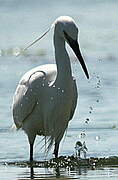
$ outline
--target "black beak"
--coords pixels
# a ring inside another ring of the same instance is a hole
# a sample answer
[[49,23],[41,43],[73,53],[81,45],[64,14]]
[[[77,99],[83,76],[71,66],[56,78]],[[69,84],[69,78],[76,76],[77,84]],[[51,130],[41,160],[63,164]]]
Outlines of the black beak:
[[77,57],[84,71],[87,78],[88,80],[89,78],[89,74],[86,66],[83,58],[80,51],[79,45],[77,41],[78,40],[74,40],[69,36],[68,35],[65,31],[64,33],[65,37],[66,38],[68,43],[73,50]]

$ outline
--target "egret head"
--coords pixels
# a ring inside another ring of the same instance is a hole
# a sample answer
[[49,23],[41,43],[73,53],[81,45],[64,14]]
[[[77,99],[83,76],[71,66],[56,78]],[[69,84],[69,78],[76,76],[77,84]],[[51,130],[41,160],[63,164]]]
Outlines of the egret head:
[[59,36],[63,38],[68,42],[68,40],[65,36],[65,33],[69,35],[68,36],[72,38],[73,40],[77,40],[78,36],[78,29],[75,22],[74,21],[71,17],[67,16],[60,16],[59,19],[58,17],[54,23],[55,28],[56,32],[56,34],[57,32]]
[[87,69],[82,56],[80,50],[78,42],[78,30],[77,26],[75,22],[71,17],[67,16],[60,16],[60,17],[56,19],[56,20],[52,25],[47,31],[43,33],[43,35],[38,38],[30,44],[25,48],[23,49],[25,50],[32,46],[34,44],[47,34],[50,30],[50,29],[54,27],[55,29],[56,34],[65,40],[70,46],[73,50],[79,61],[84,71],[87,78],[89,78],[88,70]]
[[89,78],[89,76],[87,68],[85,64],[82,56],[80,50],[78,42],[78,29],[76,24],[72,18],[68,16],[62,16],[58,18],[57,18],[55,22],[54,21],[55,29],[55,30],[59,37],[60,36],[62,38],[66,39],[65,40],[70,46],[73,50],[79,61],[84,71],[87,78]]

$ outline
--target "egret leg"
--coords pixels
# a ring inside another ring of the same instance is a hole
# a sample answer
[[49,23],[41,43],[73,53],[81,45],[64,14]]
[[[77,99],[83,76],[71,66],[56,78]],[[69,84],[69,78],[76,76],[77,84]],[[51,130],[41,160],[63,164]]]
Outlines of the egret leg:
[[30,144],[30,162],[34,161],[33,160],[33,144]]
[[30,167],[30,173],[31,179],[34,179],[34,168],[32,167]]
[[54,153],[56,159],[58,156],[59,146],[59,142],[55,142],[55,146]]
[[32,133],[30,137],[30,135],[29,133],[28,138],[30,146],[30,162],[33,162],[33,147],[36,135]]

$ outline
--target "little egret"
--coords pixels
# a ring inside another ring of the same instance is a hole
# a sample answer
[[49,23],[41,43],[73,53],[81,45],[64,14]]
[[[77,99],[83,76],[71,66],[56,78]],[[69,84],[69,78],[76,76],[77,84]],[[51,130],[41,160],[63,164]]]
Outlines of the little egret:
[[[54,30],[54,38],[55,56],[56,64],[50,64],[39,66],[27,72],[21,79],[16,90],[13,100],[13,114],[14,122],[17,128],[17,129],[22,128],[27,134],[30,146],[30,161],[33,161],[33,147],[36,135],[44,136],[48,144],[47,151],[51,148],[54,142],[54,153],[55,157],[58,157],[59,145],[64,133],[68,126],[69,121],[72,119],[76,106],[78,93],[77,92],[76,82],[72,75],[70,60],[67,52],[65,46],[65,42],[68,43],[75,53],[84,71],[87,78],[90,78],[85,64],[79,49],[79,45],[77,41],[78,37],[78,30],[77,26],[72,18],[68,16],[62,16],[58,18],[53,24]],[[29,45],[26,49],[32,45],[44,36],[50,29],[46,32],[39,38]]]

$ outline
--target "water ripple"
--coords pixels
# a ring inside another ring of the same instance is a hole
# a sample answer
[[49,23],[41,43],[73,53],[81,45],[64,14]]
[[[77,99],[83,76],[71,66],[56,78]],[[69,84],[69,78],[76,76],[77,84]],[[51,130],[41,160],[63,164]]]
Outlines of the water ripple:
[[12,56],[19,56],[19,55],[23,56],[27,56],[31,55],[36,56],[45,56],[46,55],[46,51],[43,49],[38,49],[34,52],[30,50],[31,51],[28,50],[24,51],[24,48],[18,47],[10,47],[12,48],[4,49],[0,49],[0,57],[4,57],[9,56],[7,57]]

